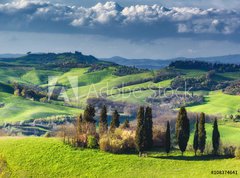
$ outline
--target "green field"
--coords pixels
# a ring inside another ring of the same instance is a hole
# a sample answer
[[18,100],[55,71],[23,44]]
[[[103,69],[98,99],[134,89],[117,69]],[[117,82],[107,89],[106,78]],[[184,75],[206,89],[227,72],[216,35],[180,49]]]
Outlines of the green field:
[[[86,104],[87,98],[92,97],[98,97],[102,95],[99,95],[105,93],[110,96],[107,98],[117,101],[130,101],[137,104],[144,103],[145,98],[151,95],[152,91],[148,90],[141,93],[134,94],[125,100],[125,96],[116,96],[114,97],[110,95],[119,91],[113,87],[115,87],[124,83],[131,82],[137,80],[146,78],[153,77],[153,73],[149,72],[119,77],[112,74],[115,69],[116,68],[110,67],[103,70],[92,72],[91,73],[87,72],[89,68],[75,68],[65,72],[46,70],[40,70],[29,67],[20,67],[16,68],[0,68],[0,78],[3,78],[2,82],[5,84],[9,81],[13,81],[46,87],[48,82],[48,76],[59,76],[58,84],[70,87],[69,77],[76,76],[78,77],[78,89],[80,98],[79,103],[83,108]],[[6,105],[2,108],[0,108],[0,123],[6,122],[12,122],[32,119],[41,118],[45,118],[50,116],[61,115],[75,115],[82,110],[63,106],[51,104],[42,103],[25,99],[18,97],[12,96],[13,92],[6,91],[6,86],[1,85],[0,101]],[[155,84],[153,82],[145,83],[141,83],[137,85],[130,86],[131,89],[137,89],[141,87],[148,87],[148,85],[161,86],[166,86],[170,84],[170,80],[166,80]],[[71,88],[66,88],[69,98],[75,97]],[[15,73],[14,70],[18,70]]]
[[[227,144],[233,145],[240,146],[240,138],[239,140],[240,134],[240,129],[239,125],[234,127],[234,126],[225,125],[223,124],[219,124],[219,130],[222,144],[229,145]],[[212,132],[213,128],[212,125],[208,124],[206,124],[207,140],[209,142],[213,141],[212,140]]]
[[[78,82],[79,86],[78,89],[80,97],[80,104],[84,106],[88,97],[97,97],[104,93],[108,95],[108,99],[115,101],[127,102],[135,104],[146,104],[145,99],[153,94],[153,90],[135,91],[142,88],[155,87],[168,87],[172,80],[166,80],[158,83],[148,82],[127,86],[120,89],[115,89],[114,87],[121,84],[150,77],[153,77],[154,73],[150,72],[119,77],[112,75],[114,68],[108,68],[103,70],[90,73],[87,73],[88,68],[72,69],[66,73],[53,71],[31,69],[27,68],[25,72],[23,68],[15,73],[9,69],[6,72],[8,75],[7,79],[11,80],[10,75],[16,80],[27,83],[38,84],[42,86],[47,86],[47,76],[59,76],[59,84],[66,86],[69,86],[68,76],[78,76],[79,81]],[[6,102],[6,106],[0,114],[1,121],[17,121],[50,116],[54,115],[71,114],[77,114],[77,110],[62,106],[57,106],[43,103],[35,102],[15,97],[4,93],[0,93],[0,102]],[[204,111],[208,114],[220,114],[224,115],[235,114],[240,105],[240,96],[235,96],[224,94],[219,91],[205,92],[197,91],[196,94],[204,94],[204,102],[203,104],[187,107],[188,111],[196,112],[200,112]],[[185,70],[185,74],[188,76],[194,76],[203,74],[203,71]],[[72,89],[68,89],[67,92],[70,98],[74,96]],[[130,90],[134,91],[130,93],[117,94],[121,91],[128,91]],[[0,77],[4,79],[4,73],[0,71]],[[233,77],[232,73],[226,73],[227,77]],[[30,105],[32,109],[28,109]]]
[[[240,124],[237,124],[231,125],[228,123],[223,123],[219,122],[218,127],[220,133],[220,137],[222,145],[229,145],[240,146],[240,138],[239,140],[240,134]],[[207,143],[209,143],[211,145],[212,140],[212,136],[213,126],[211,123],[208,123],[204,126],[206,127],[206,131]],[[193,129],[189,140],[189,144],[191,144],[192,146],[193,142],[194,131]]]
[[209,95],[205,95],[204,98],[204,102],[203,104],[187,107],[188,112],[189,111],[196,112],[204,112],[208,114],[218,114],[225,115],[236,114],[238,109],[240,108],[240,96],[236,96],[225,94],[220,91],[211,91],[213,92],[209,92]]
[[40,118],[44,118],[57,115],[76,115],[83,111],[82,110],[63,106],[51,104],[28,100],[21,97],[19,97],[6,93],[0,92],[0,102],[6,103],[5,104],[4,108],[0,108],[0,122],[1,124],[5,122],[13,122],[32,119]]
[[235,159],[213,159],[206,157],[194,157],[192,153],[186,153],[186,157],[181,157],[179,152],[171,153],[171,157],[166,157],[166,153],[160,153],[154,152],[146,158],[139,158],[137,154],[119,155],[114,155],[109,153],[105,153],[97,150],[86,149],[82,150],[78,149],[74,149],[69,146],[65,145],[58,139],[46,138],[8,138],[2,137],[0,140],[0,153],[4,156],[7,161],[9,170],[11,171],[13,177],[43,177],[47,178],[60,177],[120,177],[128,178],[137,177],[177,177],[205,177],[216,177],[216,175],[211,175],[211,171],[216,170],[235,170],[239,171],[240,161]]
[[[116,66],[112,66],[99,70],[88,73],[89,67],[79,68],[73,68],[64,71],[59,68],[49,69],[39,69],[34,64],[26,66],[22,66],[0,67],[0,77],[1,81],[0,86],[0,102],[5,103],[5,107],[0,109],[0,123],[25,120],[36,118],[44,118],[49,116],[71,114],[69,115],[74,115],[80,111],[73,108],[53,104],[49,104],[32,101],[10,95],[14,93],[7,90],[9,81],[13,82],[14,81],[27,84],[36,85],[43,87],[48,87],[48,76],[59,76],[58,85],[64,85],[69,98],[75,99],[75,96],[71,87],[68,78],[74,76],[78,77],[78,87],[76,88],[79,92],[79,103],[71,103],[71,105],[85,107],[87,99],[91,97],[99,97],[103,96],[110,100],[130,103],[138,105],[150,104],[146,102],[146,98],[150,96],[155,92],[148,87],[169,87],[173,79],[166,80],[156,83],[152,81],[144,81],[145,79],[154,78],[158,72],[163,72],[167,69],[162,69],[158,71],[151,71],[123,76],[117,76],[113,74],[117,70]],[[220,114],[223,116],[232,114],[235,115],[240,106],[240,96],[235,96],[224,94],[219,91],[196,91],[193,93],[200,95],[204,95],[204,103],[197,105],[189,106],[187,111],[198,112],[204,112],[208,114]],[[202,70],[197,70],[175,69],[185,77],[197,77],[206,75],[207,72]],[[216,80],[232,80],[237,79],[239,72],[229,72],[225,73],[216,73]],[[137,82],[139,84],[128,84],[128,86],[117,88],[115,87],[131,82]],[[63,102],[54,102],[59,104]]]

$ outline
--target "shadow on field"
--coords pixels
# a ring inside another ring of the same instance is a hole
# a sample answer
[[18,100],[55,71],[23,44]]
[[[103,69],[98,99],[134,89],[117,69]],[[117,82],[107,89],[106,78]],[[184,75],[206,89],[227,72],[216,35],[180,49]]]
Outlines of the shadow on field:
[[150,156],[148,157],[159,159],[177,160],[192,161],[210,161],[215,160],[228,159],[232,157],[226,156],[216,156],[208,155],[204,155],[202,156]]

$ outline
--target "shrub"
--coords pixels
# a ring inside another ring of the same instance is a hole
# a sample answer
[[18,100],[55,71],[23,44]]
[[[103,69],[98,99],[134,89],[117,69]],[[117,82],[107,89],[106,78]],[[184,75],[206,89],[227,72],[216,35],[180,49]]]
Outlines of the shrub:
[[122,153],[124,150],[124,141],[120,138],[114,137],[116,136],[108,137],[110,136],[105,136],[100,139],[100,150],[113,153]]
[[99,146],[100,150],[107,152],[110,150],[109,145],[109,139],[107,135],[102,136],[104,135],[102,135],[99,141]]
[[112,137],[114,138],[110,139],[111,152],[112,151],[114,153],[121,153],[125,151],[126,146],[124,140],[117,138]]
[[240,159],[240,147],[238,147],[235,151],[235,157],[238,159]]
[[126,150],[133,149],[135,148],[135,138],[134,140],[135,136],[135,132],[133,131],[128,130],[124,130],[121,135],[121,136],[125,143]]
[[165,137],[164,128],[160,127],[154,127],[153,130],[153,145],[156,147],[164,147],[165,139]]
[[205,146],[204,154],[205,153],[207,155],[215,154],[213,152],[212,146],[212,143],[208,142],[207,142]]
[[90,135],[87,137],[87,147],[90,148],[97,148],[98,144],[97,145],[97,140],[94,136]]
[[43,103],[47,103],[48,102],[48,98],[46,97],[42,97],[42,99],[41,97],[39,101]]
[[122,153],[131,149],[134,149],[135,147],[134,137],[134,133],[131,131],[124,130],[124,131],[120,129],[116,129],[115,132],[109,135],[103,135],[100,140],[100,142],[99,140],[100,150],[113,153]]
[[232,146],[224,146],[223,148],[223,152],[225,156],[234,157],[235,155],[235,153],[236,147]]

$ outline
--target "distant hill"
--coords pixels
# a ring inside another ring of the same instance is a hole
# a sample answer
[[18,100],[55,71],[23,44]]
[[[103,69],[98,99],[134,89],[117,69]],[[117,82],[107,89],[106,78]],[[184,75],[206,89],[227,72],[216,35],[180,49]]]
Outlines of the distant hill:
[[240,54],[237,54],[233,55],[229,55],[221,56],[205,57],[188,58],[186,58],[182,57],[173,59],[174,61],[179,60],[193,60],[204,61],[218,63],[223,63],[227,64],[225,63],[234,64],[240,64]]
[[107,61],[109,62],[113,62],[119,64],[119,65],[134,66],[141,69],[158,69],[163,68],[167,66],[171,63],[172,60],[163,60],[143,59],[128,59],[117,56],[110,58],[102,58],[101,60]]
[[0,58],[15,58],[20,57],[25,55],[23,54],[0,54]]
[[25,55],[17,54],[0,54],[0,63],[16,64],[20,64],[22,65],[27,64],[42,65],[64,65],[87,64],[111,64],[115,63],[120,65],[129,66],[134,66],[140,69],[160,69],[169,66],[170,63],[174,61],[185,60],[190,61],[188,60],[193,60],[210,62],[219,63],[223,63],[240,64],[240,54],[232,55],[221,56],[211,57],[205,57],[187,58],[183,57],[168,59],[129,59],[117,56],[110,58],[106,58],[98,59],[91,55],[85,55],[80,52],[71,53],[65,52],[67,53],[30,53]]
[[110,62],[113,62],[122,65],[130,66],[134,66],[138,68],[145,69],[160,69],[165,67],[169,65],[172,61],[185,60],[194,60],[211,62],[218,63],[223,63],[240,64],[240,54],[238,54],[234,55],[219,56],[213,57],[207,57],[189,58],[182,57],[170,59],[128,59],[117,56],[110,58],[104,58],[100,60],[102,60]]
[[4,58],[0,58],[0,62],[3,63],[12,64],[17,65],[15,64],[24,65],[49,65],[68,66],[73,66],[77,64],[82,64],[86,65],[91,64],[113,64],[110,62],[102,61],[91,55],[85,55],[80,52],[70,53],[31,53],[27,54],[27,55],[8,58],[5,56]]

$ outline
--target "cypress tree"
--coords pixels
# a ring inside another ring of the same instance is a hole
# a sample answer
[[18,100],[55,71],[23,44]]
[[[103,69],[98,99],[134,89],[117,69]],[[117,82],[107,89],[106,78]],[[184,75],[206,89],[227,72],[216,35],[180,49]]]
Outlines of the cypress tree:
[[96,120],[94,119],[95,115],[95,108],[90,104],[88,105],[87,105],[84,111],[83,118],[83,126],[84,130],[83,128],[84,132],[88,135],[94,135],[96,132],[96,125],[95,127]]
[[185,108],[186,107],[181,107],[179,111],[176,123],[176,136],[177,142],[182,153],[183,156],[183,153],[186,149],[190,134],[190,131],[189,120],[187,116],[187,112]]
[[153,134],[152,127],[153,129],[152,114],[152,109],[149,107],[146,108],[145,117],[145,129],[146,129],[145,133],[146,141],[145,140],[146,144],[145,144],[147,149],[151,149],[153,144]]
[[198,141],[199,139],[198,144],[201,154],[203,154],[205,147],[206,141],[206,137],[205,122],[205,115],[206,114],[202,113],[200,115],[199,126],[198,139]]
[[[75,142],[77,146],[80,146],[80,135],[84,132],[83,121],[82,114],[81,114],[77,117],[76,124],[76,142]],[[64,141],[65,139],[65,134],[66,134],[64,131]]]
[[167,125],[167,126],[165,138],[165,149],[168,156],[169,151],[170,153],[171,143],[170,129],[170,125],[168,120]]
[[99,121],[99,133],[102,134],[107,133],[108,129],[107,114],[107,109],[105,105],[104,105],[101,111]]
[[216,156],[218,153],[220,142],[220,133],[219,133],[217,120],[215,117],[213,128],[212,139],[213,151]]
[[194,139],[193,144],[193,148],[195,152],[195,157],[198,149],[198,127],[199,123],[198,116],[197,117],[195,127]]
[[89,123],[94,123],[97,121],[94,119],[95,115],[95,108],[90,104],[88,105],[87,105],[85,110],[84,111],[84,116],[83,121]]
[[127,119],[126,119],[123,124],[122,127],[124,129],[130,128],[129,120]]
[[116,131],[114,130],[119,127],[120,123],[119,118],[120,116],[117,110],[115,110],[112,114],[112,120],[110,126],[110,131],[112,132]]
[[135,140],[136,148],[139,153],[139,155],[140,157],[143,150],[144,152],[144,131],[145,133],[144,128],[144,107],[140,107],[137,114],[137,127],[135,136]]
[[82,114],[80,114],[77,118],[77,133],[78,135],[82,133],[83,131],[82,125],[83,121]]

